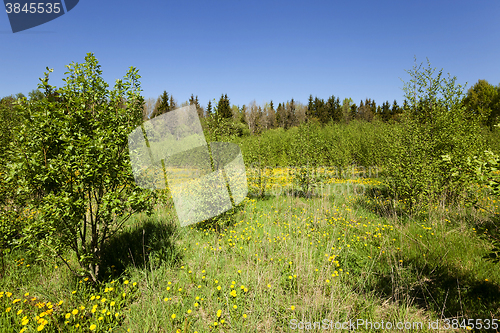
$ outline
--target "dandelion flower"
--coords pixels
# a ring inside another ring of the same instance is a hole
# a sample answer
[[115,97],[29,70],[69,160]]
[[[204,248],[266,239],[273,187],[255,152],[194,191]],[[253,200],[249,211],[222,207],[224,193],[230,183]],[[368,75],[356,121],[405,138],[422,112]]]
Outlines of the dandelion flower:
[[173,313],[171,316],[172,319],[175,319],[176,317],[175,313],[174,315]]
[[94,324],[93,323],[90,327],[91,332],[92,331],[95,330],[97,326]]

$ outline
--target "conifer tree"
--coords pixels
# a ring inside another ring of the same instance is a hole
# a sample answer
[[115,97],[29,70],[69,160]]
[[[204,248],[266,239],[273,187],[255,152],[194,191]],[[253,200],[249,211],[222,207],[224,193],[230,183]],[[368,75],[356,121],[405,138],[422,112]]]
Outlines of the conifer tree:
[[226,93],[226,95],[222,95],[218,103],[217,108],[217,116],[221,118],[222,119],[230,119],[233,117],[231,109],[229,103],[230,105],[229,100]]
[[206,111],[206,117],[211,117],[212,115],[212,105],[210,100],[209,100]]
[[310,120],[308,119],[312,119],[313,116],[314,118],[315,110],[315,106],[313,100],[312,93],[309,97],[307,110],[306,113],[306,122]]
[[169,99],[168,94],[165,90],[162,95],[159,96],[156,103],[155,108],[151,116],[151,118],[153,118],[163,114],[171,110],[169,103]]

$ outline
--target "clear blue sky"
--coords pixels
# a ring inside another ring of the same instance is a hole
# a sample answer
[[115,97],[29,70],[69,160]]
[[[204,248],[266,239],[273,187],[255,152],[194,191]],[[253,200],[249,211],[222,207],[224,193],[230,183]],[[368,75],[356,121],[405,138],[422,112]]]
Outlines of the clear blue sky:
[[409,0],[385,1],[292,1],[188,0],[166,1],[110,1],[82,0],[73,10],[57,19],[26,31],[12,34],[6,13],[0,14],[0,97],[21,92],[26,94],[36,87],[46,67],[53,68],[51,85],[61,86],[66,64],[83,61],[87,52],[94,53],[102,66],[104,79],[113,87],[115,80],[124,76],[131,65],[139,69],[144,96],[156,98],[165,90],[180,103],[189,99],[192,93],[198,96],[203,107],[212,99],[227,93],[231,104],[242,105],[254,100],[260,104],[273,100],[275,104],[292,99],[306,104],[309,94],[326,99],[332,94],[341,98],[352,97],[357,104],[362,99],[371,98],[381,105],[385,100],[403,102],[402,79],[409,80],[406,70],[414,66],[414,55],[419,63],[429,58],[432,66],[457,77],[459,83],[469,82],[468,88],[480,78],[496,85],[500,83],[500,0],[473,1]]

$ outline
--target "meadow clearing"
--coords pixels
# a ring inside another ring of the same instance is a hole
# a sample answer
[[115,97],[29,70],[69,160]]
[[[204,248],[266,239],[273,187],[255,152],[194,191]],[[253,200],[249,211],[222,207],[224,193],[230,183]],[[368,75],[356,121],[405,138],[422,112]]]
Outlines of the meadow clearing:
[[[95,288],[88,279],[76,279],[69,270],[78,268],[73,257],[66,257],[67,262],[49,260],[33,263],[21,253],[12,252],[4,258],[0,298],[0,326],[3,332],[289,332],[303,329],[309,331],[336,331],[335,324],[359,320],[356,331],[387,331],[388,321],[396,332],[398,323],[413,325],[414,332],[465,331],[469,319],[494,319],[500,316],[499,265],[484,259],[492,245],[481,235],[487,232],[491,218],[500,218],[499,200],[488,196],[483,196],[482,209],[431,207],[416,219],[397,213],[404,203],[387,200],[383,195],[384,186],[375,172],[344,172],[342,177],[331,169],[319,169],[309,195],[298,195],[293,189],[302,189],[298,171],[290,168],[248,169],[249,195],[241,205],[212,220],[181,228],[176,222],[175,210],[168,194],[159,202],[153,215],[139,214],[129,221],[124,231],[109,244],[105,257],[109,279]],[[431,329],[428,324],[439,319],[440,330]],[[36,214],[27,213],[26,218],[36,218]]]

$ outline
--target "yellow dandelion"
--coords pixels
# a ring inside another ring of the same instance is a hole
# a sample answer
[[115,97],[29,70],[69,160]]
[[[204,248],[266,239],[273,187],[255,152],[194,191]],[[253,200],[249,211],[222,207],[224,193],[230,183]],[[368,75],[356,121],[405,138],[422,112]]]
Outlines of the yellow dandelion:
[[76,315],[78,312],[77,308],[76,310],[75,308],[72,312],[73,315]]
[[171,316],[172,319],[175,319],[176,317],[175,313],[174,315],[173,313]]
[[126,280],[122,283],[126,285],[129,283],[129,280]]
[[88,328],[92,331],[95,330],[97,326],[94,324],[93,324]]

